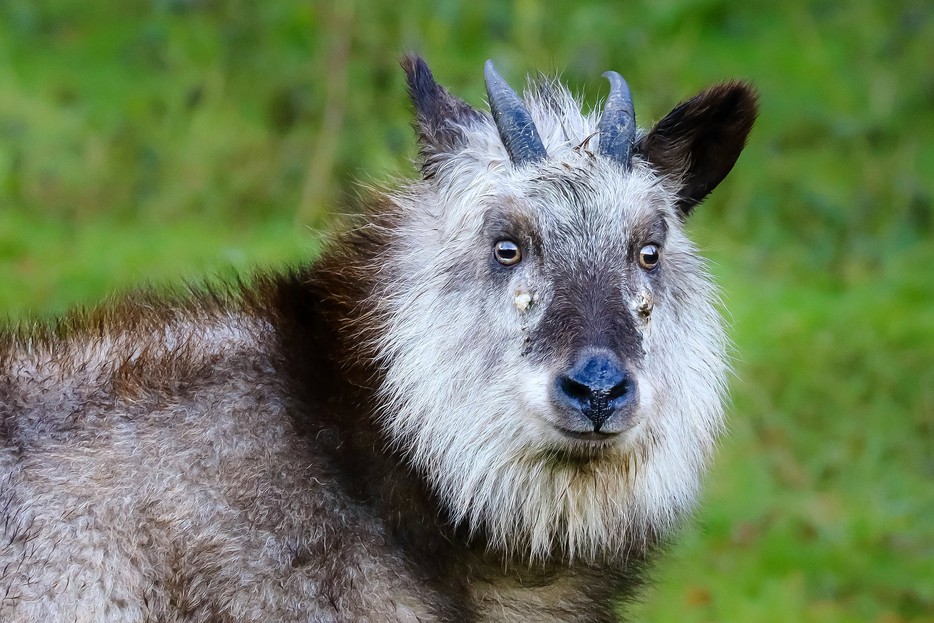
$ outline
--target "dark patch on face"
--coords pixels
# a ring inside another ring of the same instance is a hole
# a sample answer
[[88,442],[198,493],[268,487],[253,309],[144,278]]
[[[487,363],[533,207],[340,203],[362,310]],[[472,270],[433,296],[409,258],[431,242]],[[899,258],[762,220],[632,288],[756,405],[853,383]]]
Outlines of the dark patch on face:
[[[657,210],[644,210],[637,213],[636,221],[625,235],[617,240],[608,239],[606,233],[600,231],[587,207],[593,205],[596,191],[576,174],[544,178],[531,200],[539,211],[558,202],[578,207],[569,212],[570,218],[549,218],[547,213],[534,220],[518,209],[502,212],[491,212],[486,226],[493,231],[523,231],[532,240],[551,287],[550,296],[540,322],[527,336],[523,354],[545,362],[569,363],[585,348],[607,348],[629,365],[637,365],[643,357],[641,337],[630,309],[630,296],[644,286],[640,275],[648,275],[653,292],[659,287],[661,270],[646,271],[639,263],[640,250],[647,244],[657,245],[662,258],[670,226],[662,212]],[[536,227],[546,227],[547,240],[542,241]],[[565,249],[572,257],[555,256],[555,249]]]
[[579,265],[554,276],[554,287],[550,301],[539,324],[530,334],[530,352],[542,361],[561,361],[567,364],[580,352],[588,348],[605,348],[617,355],[622,361],[634,364],[642,360],[641,338],[620,288],[618,271],[612,268]]

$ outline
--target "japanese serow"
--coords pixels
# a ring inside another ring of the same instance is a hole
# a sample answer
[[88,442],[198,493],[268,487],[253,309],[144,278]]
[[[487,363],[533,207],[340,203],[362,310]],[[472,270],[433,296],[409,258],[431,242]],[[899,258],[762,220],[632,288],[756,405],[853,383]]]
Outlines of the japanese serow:
[[732,169],[757,115],[756,94],[743,82],[717,85],[682,103],[648,131],[637,130],[629,86],[609,71],[610,95],[599,111],[587,113],[563,85],[545,79],[517,96],[488,61],[485,76],[491,114],[474,108],[439,87],[422,58],[403,59],[416,117],[421,162],[419,178],[367,201],[360,221],[334,237],[310,265],[192,294],[136,294],[50,324],[5,329],[0,349],[0,621],[47,622],[614,621],[621,603],[636,592],[646,567],[693,504],[722,424],[727,355],[715,288],[683,228],[690,213]]

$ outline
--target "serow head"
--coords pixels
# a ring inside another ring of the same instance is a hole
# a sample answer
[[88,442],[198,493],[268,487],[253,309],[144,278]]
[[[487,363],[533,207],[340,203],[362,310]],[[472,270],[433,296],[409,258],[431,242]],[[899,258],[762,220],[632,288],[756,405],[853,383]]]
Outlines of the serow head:
[[757,113],[756,91],[742,81],[716,85],[681,103],[648,130],[637,130],[632,93],[620,74],[608,71],[609,95],[601,109],[588,112],[560,82],[544,79],[517,95],[489,61],[483,69],[490,112],[474,108],[439,86],[423,59],[411,55],[403,61],[416,116],[422,178],[391,197],[391,215],[382,217],[389,240],[374,269],[379,276],[377,356],[384,371],[385,423],[394,441],[428,477],[456,520],[482,526],[501,543],[530,543],[534,552],[618,546],[623,533],[642,522],[659,531],[691,503],[722,424],[722,402],[728,362],[716,288],[684,227],[689,215],[730,172],[743,149]]

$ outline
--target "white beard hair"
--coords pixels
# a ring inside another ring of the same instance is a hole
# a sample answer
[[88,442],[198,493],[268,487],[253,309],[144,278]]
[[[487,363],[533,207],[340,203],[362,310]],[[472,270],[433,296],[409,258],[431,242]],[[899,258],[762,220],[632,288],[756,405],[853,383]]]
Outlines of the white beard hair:
[[[545,409],[545,378],[523,365],[512,369],[531,386],[517,392],[517,378],[490,364],[491,356],[468,337],[483,326],[466,299],[457,306],[449,297],[442,306],[430,292],[429,280],[413,280],[420,285],[397,305],[378,349],[387,371],[381,417],[395,444],[406,451],[414,466],[426,477],[455,524],[465,524],[472,533],[484,532],[490,549],[534,562],[556,555],[588,561],[643,551],[657,536],[669,533],[694,506],[701,478],[722,425],[722,399],[725,371],[722,335],[715,311],[700,291],[702,309],[691,310],[714,321],[712,333],[689,340],[670,362],[649,351],[647,368],[638,380],[643,396],[638,425],[631,432],[631,442],[606,451],[588,462],[554,461],[554,447],[546,445],[549,424],[535,414]],[[674,321],[660,314],[653,320],[652,343],[670,338]],[[517,351],[506,339],[495,340],[505,361],[520,361]],[[430,319],[441,318],[453,331],[443,332]],[[482,397],[470,388],[484,388]]]

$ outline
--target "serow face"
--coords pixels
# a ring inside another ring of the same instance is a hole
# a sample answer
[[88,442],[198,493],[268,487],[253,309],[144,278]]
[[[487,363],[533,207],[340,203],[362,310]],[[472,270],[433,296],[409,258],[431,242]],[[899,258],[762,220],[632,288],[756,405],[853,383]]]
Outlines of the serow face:
[[490,114],[473,108],[438,85],[422,59],[408,56],[404,63],[416,116],[422,179],[393,197],[387,228],[393,237],[373,269],[380,277],[373,299],[380,333],[374,341],[384,371],[382,420],[394,444],[405,451],[444,502],[453,522],[484,530],[491,543],[507,550],[525,549],[533,558],[559,552],[593,558],[606,551],[620,551],[666,529],[694,502],[700,478],[722,426],[727,355],[715,288],[684,228],[685,220],[730,171],[743,148],[757,112],[755,90],[740,81],[713,86],[676,107],[648,131],[637,131],[631,93],[620,75],[609,71],[610,93],[602,111],[586,112],[564,86],[549,80],[534,85],[520,98],[488,63],[485,72]]

